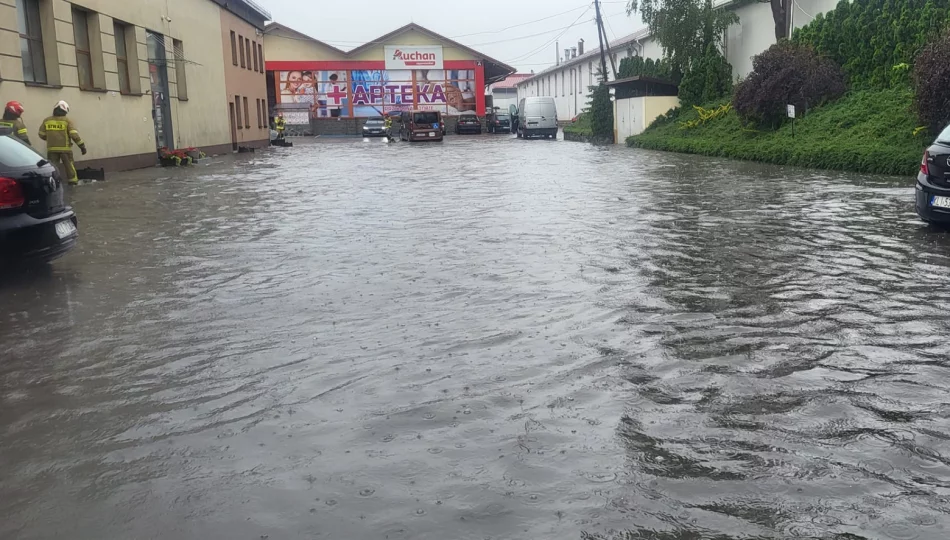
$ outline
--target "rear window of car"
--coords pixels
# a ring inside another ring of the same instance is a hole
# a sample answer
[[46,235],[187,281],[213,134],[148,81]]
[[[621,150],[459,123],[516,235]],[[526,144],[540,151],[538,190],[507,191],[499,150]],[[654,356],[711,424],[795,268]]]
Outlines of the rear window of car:
[[7,136],[0,136],[0,162],[3,166],[12,168],[31,167],[35,167],[43,158],[32,149],[18,140],[9,135]]
[[944,144],[950,144],[950,125],[947,125],[937,138],[937,142]]
[[413,122],[419,124],[432,124],[439,123],[440,119],[438,113],[434,112],[419,112],[413,114]]
[[507,114],[500,114],[496,116],[497,119],[502,120],[507,120],[509,119],[509,115]]

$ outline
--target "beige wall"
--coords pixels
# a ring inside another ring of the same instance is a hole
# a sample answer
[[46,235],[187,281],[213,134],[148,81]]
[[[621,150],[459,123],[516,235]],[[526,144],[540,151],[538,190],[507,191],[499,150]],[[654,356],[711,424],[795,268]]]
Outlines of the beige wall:
[[[226,101],[242,108],[242,125],[236,131],[238,144],[269,139],[269,131],[267,117],[267,96],[266,79],[264,66],[259,66],[259,71],[255,71],[253,57],[245,60],[246,69],[240,66],[240,51],[238,51],[238,66],[233,65],[230,36],[233,30],[237,37],[249,38],[252,44],[262,43],[263,35],[257,35],[259,30],[226,10],[220,10],[221,30],[221,41],[224,52],[225,80],[225,95]],[[263,100],[263,127],[259,127],[257,100]],[[250,119],[244,118],[243,97],[247,97]],[[241,103],[235,102],[235,96],[241,96]],[[240,48],[240,39],[236,39],[236,45]],[[255,49],[251,55],[258,54]]]
[[[221,40],[219,6],[209,0],[74,0],[75,6],[95,13],[91,27],[98,25],[99,32],[90,35],[93,51],[101,50],[101,56],[94,54],[93,62],[100,72],[97,82],[103,88],[93,91],[79,89],[72,21],[71,3],[61,0],[40,0],[48,76],[51,85],[58,83],[61,88],[24,85],[16,18],[15,0],[0,0],[0,93],[4,101],[14,99],[23,102],[27,110],[24,117],[37,150],[45,153],[45,146],[36,135],[39,125],[59,99],[64,99],[72,105],[70,115],[90,149],[84,160],[139,157],[145,160],[156,151],[147,60],[146,29],[165,35],[173,132],[176,147],[209,147],[231,143],[225,89],[224,47]],[[142,95],[120,95],[115,55],[113,17],[134,27],[134,43]],[[185,59],[184,70],[189,90],[187,100],[179,99],[172,39],[182,40]]]
[[315,41],[305,39],[301,36],[287,33],[279,29],[268,31],[264,38],[265,48],[267,52],[267,59],[283,61],[321,61],[342,60],[346,59],[345,54]]
[[[387,39],[385,45],[391,46],[398,45],[415,45],[424,46],[428,45],[443,46],[444,60],[452,61],[457,60],[475,60],[480,59],[467,51],[454,47],[426,34],[411,30]],[[347,59],[358,61],[381,61],[385,59],[383,44],[376,44],[375,46],[358,52]],[[271,58],[277,60],[282,60],[282,58]]]

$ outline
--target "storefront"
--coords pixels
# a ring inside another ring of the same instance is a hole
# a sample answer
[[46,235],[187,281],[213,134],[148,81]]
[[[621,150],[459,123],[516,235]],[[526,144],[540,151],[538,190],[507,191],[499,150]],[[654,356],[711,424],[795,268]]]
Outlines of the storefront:
[[[265,38],[271,56],[266,61],[273,110],[282,113],[291,126],[311,126],[314,132],[323,133],[334,130],[333,126],[322,125],[324,121],[358,120],[413,109],[438,111],[451,118],[467,111],[485,115],[485,86],[510,75],[514,69],[415,25],[410,25],[346,53],[315,40],[308,44],[294,44],[291,51],[285,40],[300,40],[300,34],[279,25],[271,25]],[[345,132],[356,128],[344,123],[341,127]],[[283,47],[270,45],[281,41]]]

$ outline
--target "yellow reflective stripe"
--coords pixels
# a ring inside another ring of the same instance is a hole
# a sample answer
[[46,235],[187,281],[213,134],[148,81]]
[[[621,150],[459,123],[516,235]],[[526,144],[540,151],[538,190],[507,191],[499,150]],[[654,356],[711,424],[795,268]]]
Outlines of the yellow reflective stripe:
[[25,128],[21,129],[16,133],[21,134],[25,134],[29,131]]
[[11,128],[15,126],[14,122],[0,121],[0,126],[5,127],[9,127]]
[[72,148],[70,147],[48,147],[47,150],[49,152],[72,152]]

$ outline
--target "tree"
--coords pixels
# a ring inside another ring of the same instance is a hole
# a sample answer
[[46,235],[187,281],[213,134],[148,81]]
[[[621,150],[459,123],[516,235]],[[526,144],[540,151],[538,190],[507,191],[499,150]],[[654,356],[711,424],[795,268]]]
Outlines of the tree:
[[679,85],[679,98],[683,106],[704,105],[720,99],[730,94],[732,90],[732,67],[714,45],[710,44],[702,57],[693,61],[690,68],[684,76]]
[[669,58],[674,76],[685,73],[689,67],[691,60],[702,57],[709,43],[721,49],[724,33],[729,26],[738,22],[739,18],[733,11],[725,9],[713,9],[712,0],[628,0],[627,11],[629,15],[638,11],[654,37],[663,49],[664,56]]
[[769,0],[773,17],[775,36],[777,41],[787,38],[787,34],[789,26],[789,12],[791,0]]

